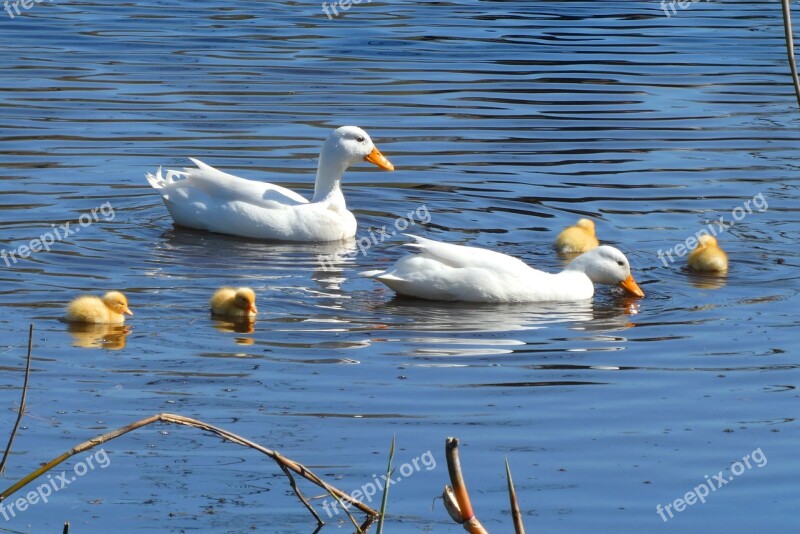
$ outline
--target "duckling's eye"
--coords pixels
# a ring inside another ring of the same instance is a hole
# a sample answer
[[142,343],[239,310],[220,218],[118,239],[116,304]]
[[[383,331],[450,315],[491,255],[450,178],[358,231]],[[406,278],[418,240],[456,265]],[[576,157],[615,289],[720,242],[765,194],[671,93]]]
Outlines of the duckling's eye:
[[361,143],[365,141],[365,138],[363,136],[359,136],[356,138],[357,142]]
[[624,266],[624,262],[622,260],[618,260],[617,263],[620,266]]

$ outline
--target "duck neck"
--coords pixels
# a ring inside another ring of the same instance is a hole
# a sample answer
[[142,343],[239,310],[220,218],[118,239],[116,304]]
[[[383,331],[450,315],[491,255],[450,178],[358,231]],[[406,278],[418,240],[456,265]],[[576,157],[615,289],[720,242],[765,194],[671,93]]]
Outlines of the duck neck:
[[587,269],[587,259],[583,253],[581,255],[572,260],[563,270],[562,272],[572,272],[576,271],[581,272],[585,274]]
[[328,150],[323,146],[320,156],[313,197],[312,202],[332,201],[332,200],[344,202],[343,195],[341,189],[341,179],[348,166],[346,162],[340,157]]

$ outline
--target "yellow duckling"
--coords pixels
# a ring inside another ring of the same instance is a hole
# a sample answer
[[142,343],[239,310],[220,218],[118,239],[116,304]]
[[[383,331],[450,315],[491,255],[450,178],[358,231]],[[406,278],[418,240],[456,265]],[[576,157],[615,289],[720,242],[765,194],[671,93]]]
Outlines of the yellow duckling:
[[250,319],[255,317],[257,313],[257,309],[255,303],[256,297],[255,293],[252,289],[245,287],[236,289],[229,287],[223,287],[216,291],[212,297],[210,302],[212,314],[225,317],[236,320]]
[[95,324],[120,324],[125,322],[124,314],[133,315],[128,306],[127,298],[121,293],[116,291],[110,291],[101,298],[94,296],[86,296],[78,297],[70,303],[66,311],[65,320],[72,323]]
[[592,220],[583,218],[579,220],[575,225],[565,228],[557,237],[555,243],[556,249],[561,253],[583,253],[598,247],[599,243],[595,233],[595,225]]
[[717,240],[712,236],[703,234],[698,239],[698,246],[689,254],[688,261],[688,265],[689,269],[699,272],[720,272],[727,271],[728,267],[728,259],[727,255],[718,244]]

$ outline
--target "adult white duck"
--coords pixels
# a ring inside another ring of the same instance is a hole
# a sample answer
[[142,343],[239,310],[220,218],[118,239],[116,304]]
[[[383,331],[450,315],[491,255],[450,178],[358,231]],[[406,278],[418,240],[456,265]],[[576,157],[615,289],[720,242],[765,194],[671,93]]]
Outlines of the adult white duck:
[[430,300],[496,303],[577,301],[591,298],[594,293],[594,283],[620,286],[631,294],[642,298],[644,294],[632,276],[627,258],[616,248],[604,245],[578,256],[560,273],[552,274],[533,269],[519,259],[487,249],[449,244],[415,236],[409,236],[417,242],[406,245],[418,248],[420,253],[404,256],[386,271],[368,271],[363,274],[377,279],[399,294]]
[[187,168],[182,171],[168,170],[163,177],[160,167],[156,175],[147,173],[147,180],[160,194],[176,225],[243,237],[283,241],[310,242],[338,241],[354,237],[357,227],[355,216],[347,209],[341,186],[341,179],[346,169],[359,162],[365,160],[389,171],[394,170],[392,163],[381,154],[365,131],[355,126],[343,126],[333,131],[321,148],[314,193],[311,202],[295,192],[273,184],[245,179],[222,172],[196,159],[190,158],[197,168]]

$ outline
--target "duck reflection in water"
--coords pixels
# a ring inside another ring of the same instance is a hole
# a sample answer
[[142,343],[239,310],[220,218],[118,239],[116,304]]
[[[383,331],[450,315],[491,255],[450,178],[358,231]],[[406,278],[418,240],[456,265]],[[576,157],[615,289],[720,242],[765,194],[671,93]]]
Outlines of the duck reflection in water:
[[[214,318],[212,321],[213,327],[219,331],[229,333],[241,333],[250,334],[255,332],[255,319],[246,319],[235,321]],[[251,344],[254,342],[249,338],[237,338],[237,343],[241,344]],[[246,341],[241,343],[240,343],[240,339]]]
[[126,338],[131,330],[130,326],[125,325],[107,324],[82,324],[74,323],[68,325],[68,331],[73,338],[73,346],[81,348],[101,348],[109,350],[119,350],[125,348],[126,344]]
[[726,272],[708,272],[700,273],[692,272],[687,270],[687,272],[690,284],[695,287],[701,289],[720,289],[726,285]]

